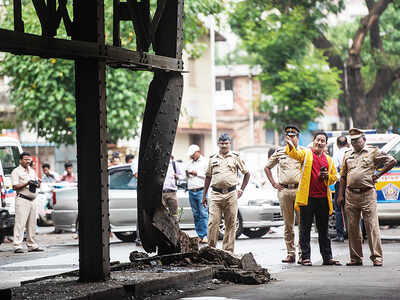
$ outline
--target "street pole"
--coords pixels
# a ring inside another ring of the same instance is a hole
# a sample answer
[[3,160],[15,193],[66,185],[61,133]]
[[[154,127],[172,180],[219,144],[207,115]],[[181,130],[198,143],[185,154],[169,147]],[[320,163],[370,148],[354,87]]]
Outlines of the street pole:
[[215,39],[215,25],[213,16],[210,15],[209,18],[210,24],[209,28],[210,32],[210,46],[211,68],[211,85],[212,117],[212,126],[211,134],[213,153],[217,153],[217,143],[216,145],[217,137],[216,115],[215,92]]
[[254,121],[253,102],[253,80],[251,72],[251,67],[249,67],[249,121],[250,145],[254,145],[255,144],[254,139]]
[[36,172],[37,176],[40,176],[39,171],[39,151],[38,144],[39,140],[38,127],[38,121],[35,122],[36,139],[35,148],[36,164]]

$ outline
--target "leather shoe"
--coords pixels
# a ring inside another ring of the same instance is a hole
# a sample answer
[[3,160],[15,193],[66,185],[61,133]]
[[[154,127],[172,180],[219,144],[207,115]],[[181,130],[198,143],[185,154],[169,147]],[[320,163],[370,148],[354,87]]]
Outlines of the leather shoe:
[[361,261],[351,261],[347,263],[346,262],[346,266],[362,266],[363,264],[363,262]]
[[295,263],[295,256],[291,256],[289,255],[284,259],[281,261],[284,263]]
[[374,260],[373,262],[373,266],[378,267],[382,267],[383,266],[383,262],[378,260]]
[[24,253],[24,250],[20,248],[18,248],[14,250],[14,253]]
[[43,249],[38,247],[36,248],[28,249],[28,252],[42,252],[46,250]]

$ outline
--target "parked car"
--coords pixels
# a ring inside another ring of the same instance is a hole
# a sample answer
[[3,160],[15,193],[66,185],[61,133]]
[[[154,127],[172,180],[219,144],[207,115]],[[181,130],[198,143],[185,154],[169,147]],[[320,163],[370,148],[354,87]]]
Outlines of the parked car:
[[396,166],[380,178],[376,184],[377,198],[378,206],[377,204],[379,223],[382,225],[400,225],[400,136],[398,135],[394,138],[382,148],[382,151],[392,155],[397,161]]
[[15,220],[15,202],[16,192],[13,190],[11,182],[11,171],[19,165],[19,156],[22,152],[22,148],[18,140],[8,137],[0,137],[0,193],[1,197],[0,218],[0,245],[3,241],[5,236],[13,235],[13,228]]
[[[109,193],[110,227],[112,232],[122,241],[130,241],[134,240],[136,234],[137,214],[137,180],[132,172],[131,165],[122,165],[109,167]],[[276,198],[276,192],[272,191],[258,189],[254,186],[250,185],[243,195],[238,201],[238,206],[237,237],[243,233],[249,237],[254,238],[260,237],[268,232],[271,227],[283,225],[283,220],[281,214],[279,205]],[[54,208],[52,217],[55,227],[56,232],[63,231],[76,231],[78,221],[77,187],[63,189],[55,190],[53,194],[53,201]],[[183,188],[178,189],[179,209],[179,224],[181,229],[194,229],[193,215],[191,209],[188,197],[188,192]],[[220,232],[223,236],[224,226],[222,222]]]

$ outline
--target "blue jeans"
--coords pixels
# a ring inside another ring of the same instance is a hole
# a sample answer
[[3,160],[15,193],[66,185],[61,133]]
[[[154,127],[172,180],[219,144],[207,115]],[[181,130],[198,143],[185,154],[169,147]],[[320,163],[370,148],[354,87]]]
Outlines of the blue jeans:
[[341,208],[337,205],[337,200],[339,187],[339,183],[338,181],[335,185],[335,197],[334,202],[335,218],[336,224],[337,238],[344,238],[344,228],[342,212]]
[[203,238],[207,236],[208,228],[208,208],[203,206],[202,203],[203,194],[203,190],[197,191],[198,192],[190,191],[189,189],[189,199],[193,214],[194,219],[195,229],[197,233],[200,238]]

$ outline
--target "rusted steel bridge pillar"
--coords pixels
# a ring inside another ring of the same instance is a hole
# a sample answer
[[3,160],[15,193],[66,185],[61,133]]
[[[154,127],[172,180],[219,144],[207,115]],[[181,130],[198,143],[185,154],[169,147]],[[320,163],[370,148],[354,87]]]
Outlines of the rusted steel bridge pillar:
[[[138,212],[139,230],[144,249],[149,252],[154,252],[157,248],[159,254],[179,252],[181,248],[179,228],[172,217],[168,217],[161,201],[163,184],[168,167],[179,118],[183,88],[183,79],[181,74],[177,72],[156,71],[148,92],[141,137],[139,161]],[[153,47],[157,55],[182,59],[183,21],[183,0],[173,0],[167,2],[158,21],[158,25],[153,38]]]
[[[106,129],[106,120],[107,116],[106,105],[105,70],[105,60],[101,58],[75,59],[76,119],[77,155],[79,180],[78,191],[79,231],[79,259],[80,280],[85,282],[105,280],[110,276],[109,235],[109,218],[107,158]],[[73,39],[96,43],[104,47],[104,1],[98,0],[74,0],[74,22]]]

